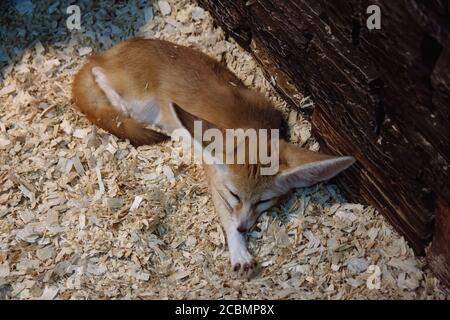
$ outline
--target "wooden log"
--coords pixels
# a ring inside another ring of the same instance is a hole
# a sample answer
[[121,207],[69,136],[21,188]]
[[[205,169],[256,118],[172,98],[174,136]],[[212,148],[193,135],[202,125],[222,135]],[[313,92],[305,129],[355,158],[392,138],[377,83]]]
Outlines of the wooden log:
[[448,288],[450,288],[450,270],[448,267],[450,264],[450,206],[443,199],[439,199],[437,206],[435,224],[435,231],[434,238],[427,257],[432,269],[439,277]]
[[[255,0],[245,1],[223,0],[199,0],[200,4],[211,12],[219,25],[243,47],[251,53],[270,77],[275,78],[276,89],[293,106],[298,105],[297,92],[313,95],[315,106],[312,121],[315,134],[321,141],[324,149],[336,154],[354,155],[359,163],[336,180],[352,198],[365,201],[375,206],[409,242],[417,253],[423,254],[425,247],[432,238],[435,212],[440,212],[437,198],[450,204],[450,28],[449,24],[450,6],[446,0],[419,1],[415,0],[392,1],[370,0]],[[381,8],[381,30],[370,30],[366,27],[367,9],[373,3]],[[442,250],[449,242],[435,245],[432,255],[444,255],[448,264],[448,251]],[[448,222],[450,218],[447,213],[440,218]],[[436,243],[448,237],[435,237]]]

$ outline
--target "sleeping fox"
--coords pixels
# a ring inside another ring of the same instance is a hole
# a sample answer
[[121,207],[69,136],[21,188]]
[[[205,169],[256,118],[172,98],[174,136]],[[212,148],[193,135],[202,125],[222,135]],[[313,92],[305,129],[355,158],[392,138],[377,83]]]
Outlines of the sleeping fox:
[[[205,144],[194,136],[195,122],[202,122],[207,129],[216,129],[222,132],[231,129],[279,130],[282,125],[282,116],[263,95],[247,88],[235,75],[219,62],[202,53],[191,48],[160,40],[138,38],[125,41],[101,54],[92,56],[75,77],[72,90],[75,107],[87,116],[90,121],[120,138],[129,139],[134,145],[155,144],[170,138],[178,130],[183,129],[191,135],[198,148],[206,149]],[[275,174],[266,175],[261,174],[263,166],[258,159],[250,163],[248,150],[242,163],[215,163],[204,165],[215,209],[219,215],[227,237],[232,270],[240,276],[250,277],[255,269],[256,261],[247,249],[245,235],[255,224],[259,216],[277,203],[281,197],[296,188],[305,187],[330,179],[354,163],[354,157],[336,157],[309,151],[286,142],[283,136],[267,135],[258,137],[259,142],[270,144],[275,137],[277,144],[276,150],[279,164]],[[222,152],[237,152],[236,148]]]

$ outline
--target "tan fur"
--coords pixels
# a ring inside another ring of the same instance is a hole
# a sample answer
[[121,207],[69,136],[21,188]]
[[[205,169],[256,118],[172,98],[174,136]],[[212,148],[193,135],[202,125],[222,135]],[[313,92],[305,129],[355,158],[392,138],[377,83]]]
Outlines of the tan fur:
[[[152,96],[156,96],[161,106],[168,106],[170,102],[174,102],[199,118],[204,119],[222,128],[249,127],[269,127],[278,128],[281,124],[281,116],[261,94],[251,91],[244,87],[240,80],[221,64],[213,59],[195,50],[168,42],[157,40],[133,39],[121,43],[100,55],[93,56],[77,75],[73,84],[73,98],[77,108],[96,124],[122,138],[128,138],[136,144],[152,143],[139,136],[151,136],[147,129],[133,121],[125,119],[108,107],[109,103],[95,82],[90,71],[95,66],[101,67],[105,72],[114,89],[126,100],[141,99]],[[162,110],[164,121],[170,124],[174,124],[166,107]]]
[[[279,129],[282,124],[282,116],[263,95],[245,87],[239,79],[223,65],[204,54],[190,48],[159,40],[132,39],[121,43],[101,54],[91,57],[75,78],[73,86],[73,98],[77,108],[96,124],[121,138],[127,138],[136,145],[156,143],[168,138],[163,134],[147,129],[145,124],[118,111],[110,103],[92,75],[92,68],[100,67],[107,79],[108,87],[124,101],[144,101],[155,98],[160,109],[161,123],[169,135],[174,128],[184,127],[192,134],[195,120],[202,120],[206,128],[231,129]],[[243,275],[250,275],[255,266],[255,261],[246,248],[245,239],[242,233],[248,230],[255,224],[259,214],[277,203],[278,199],[292,189],[298,187],[308,186],[332,177],[352,164],[354,160],[350,157],[334,157],[305,150],[290,144],[281,139],[279,152],[280,170],[276,175],[266,176],[261,175],[261,163],[249,164],[213,165],[205,166],[215,207],[220,216],[227,235],[233,269]]]
[[98,87],[93,78],[91,71],[92,67],[98,65],[102,58],[93,56],[87,64],[83,66],[76,76],[72,88],[72,95],[77,109],[86,115],[88,119],[98,126],[106,130],[123,139],[129,139],[134,145],[153,144],[166,140],[170,138],[152,130],[146,129],[144,125],[131,118],[125,117],[111,106],[108,100],[103,93]]

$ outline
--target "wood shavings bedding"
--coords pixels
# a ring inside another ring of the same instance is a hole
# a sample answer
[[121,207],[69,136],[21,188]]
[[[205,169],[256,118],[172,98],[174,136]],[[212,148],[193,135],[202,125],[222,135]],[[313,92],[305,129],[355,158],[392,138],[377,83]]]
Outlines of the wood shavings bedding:
[[[335,186],[328,184],[297,191],[281,205],[262,217],[256,229],[249,234],[249,245],[259,262],[258,275],[249,281],[234,278],[230,271],[225,236],[213,209],[202,169],[173,157],[175,145],[170,142],[137,148],[91,126],[84,117],[71,109],[70,88],[72,78],[89,54],[106,48],[133,35],[160,38],[195,47],[225,63],[247,84],[265,93],[284,113],[290,127],[293,142],[318,151],[319,145],[311,136],[310,123],[297,110],[291,110],[276,94],[253,59],[215,27],[210,15],[190,0],[158,1],[151,7],[147,1],[134,0],[111,7],[108,1],[77,1],[83,10],[83,31],[67,31],[64,10],[69,1],[62,1],[55,8],[47,1],[33,1],[32,20],[8,6],[2,13],[17,22],[2,27],[0,40],[6,43],[1,74],[0,101],[0,299],[153,299],[157,298],[266,299],[365,299],[396,298],[443,299],[448,298],[422,258],[415,257],[408,245],[373,208],[358,204],[346,203]],[[312,100],[298,95],[305,109],[311,107]],[[38,31],[39,39],[33,38],[31,30]]]

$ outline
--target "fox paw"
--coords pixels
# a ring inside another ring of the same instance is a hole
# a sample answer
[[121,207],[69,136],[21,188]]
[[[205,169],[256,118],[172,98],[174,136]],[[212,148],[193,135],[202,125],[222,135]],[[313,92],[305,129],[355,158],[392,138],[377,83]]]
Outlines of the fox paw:
[[252,275],[256,268],[256,261],[254,257],[252,257],[248,251],[242,251],[238,252],[235,252],[231,257],[231,261],[232,269],[234,273],[241,277],[249,278]]

